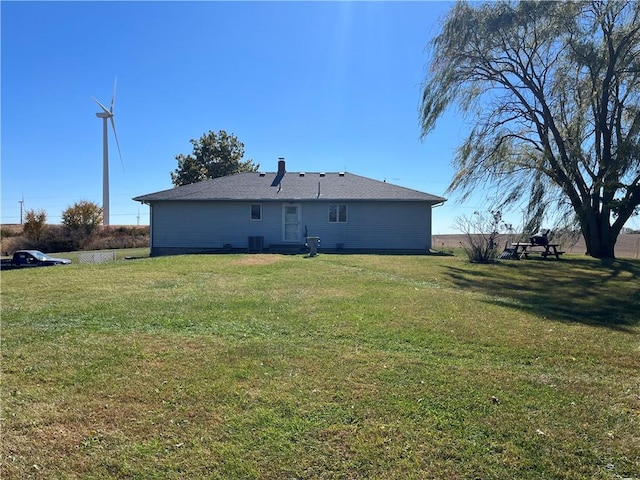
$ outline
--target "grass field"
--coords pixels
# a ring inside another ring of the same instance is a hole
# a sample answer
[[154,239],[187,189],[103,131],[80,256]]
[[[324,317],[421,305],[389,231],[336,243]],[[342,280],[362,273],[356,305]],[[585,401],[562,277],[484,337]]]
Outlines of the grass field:
[[561,261],[508,261],[493,265],[472,265],[460,256],[321,255],[316,257],[265,255],[205,255],[139,259],[100,264],[2,272],[2,478],[66,479],[138,478],[284,479],[640,479],[640,260],[606,262],[568,255]]

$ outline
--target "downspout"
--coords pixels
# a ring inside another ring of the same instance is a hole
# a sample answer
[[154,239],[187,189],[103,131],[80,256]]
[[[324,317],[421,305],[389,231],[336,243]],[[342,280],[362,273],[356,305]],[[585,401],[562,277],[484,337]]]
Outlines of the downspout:
[[[429,250],[433,250],[433,242],[432,221],[432,215],[430,215],[430,226],[429,224],[430,230],[430,235]],[[431,205],[431,209],[443,206],[446,201],[446,199],[438,203],[434,204]]]

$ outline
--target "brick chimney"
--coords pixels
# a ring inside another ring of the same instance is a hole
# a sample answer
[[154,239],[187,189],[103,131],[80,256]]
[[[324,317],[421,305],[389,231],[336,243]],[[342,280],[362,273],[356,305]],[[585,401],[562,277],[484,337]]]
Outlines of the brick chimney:
[[285,161],[284,157],[280,157],[278,160],[278,168],[277,173],[279,174],[283,174],[286,172],[285,165]]

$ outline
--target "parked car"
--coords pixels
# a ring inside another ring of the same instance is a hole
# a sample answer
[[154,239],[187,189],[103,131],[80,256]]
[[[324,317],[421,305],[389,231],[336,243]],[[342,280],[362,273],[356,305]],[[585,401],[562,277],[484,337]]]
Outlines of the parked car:
[[11,259],[3,259],[1,263],[1,269],[10,269],[47,266],[62,265],[70,264],[71,260],[59,258],[54,258],[39,251],[35,250],[19,250],[14,253]]

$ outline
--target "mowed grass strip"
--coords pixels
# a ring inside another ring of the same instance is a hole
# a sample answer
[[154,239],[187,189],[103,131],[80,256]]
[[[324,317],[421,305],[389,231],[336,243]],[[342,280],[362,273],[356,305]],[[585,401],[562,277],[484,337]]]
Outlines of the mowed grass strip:
[[432,478],[640,478],[640,261],[601,262],[567,255],[562,261],[516,261],[490,265],[470,265],[462,257],[326,255],[315,257],[264,255],[156,257],[108,264],[2,272],[2,478],[253,478],[257,479]]

